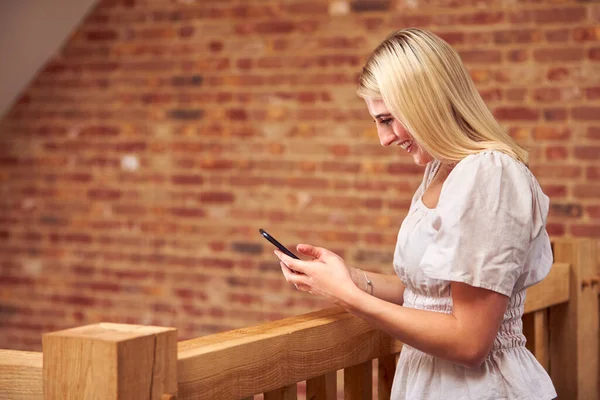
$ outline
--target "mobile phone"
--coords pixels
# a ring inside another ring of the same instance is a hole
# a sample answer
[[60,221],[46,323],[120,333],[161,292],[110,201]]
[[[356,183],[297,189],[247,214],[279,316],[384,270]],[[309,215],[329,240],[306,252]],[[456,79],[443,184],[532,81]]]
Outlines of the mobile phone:
[[294,258],[295,259],[300,259],[297,256],[279,242],[269,234],[265,231],[263,229],[259,229],[259,231],[263,237],[273,244],[275,246],[281,251],[290,257]]

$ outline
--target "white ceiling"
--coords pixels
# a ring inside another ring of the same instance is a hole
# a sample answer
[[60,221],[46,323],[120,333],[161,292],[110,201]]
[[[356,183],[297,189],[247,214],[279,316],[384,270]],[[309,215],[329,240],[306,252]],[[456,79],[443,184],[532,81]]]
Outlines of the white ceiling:
[[61,46],[70,33],[85,16],[97,0],[0,0],[0,117],[6,113],[16,99],[43,65]]

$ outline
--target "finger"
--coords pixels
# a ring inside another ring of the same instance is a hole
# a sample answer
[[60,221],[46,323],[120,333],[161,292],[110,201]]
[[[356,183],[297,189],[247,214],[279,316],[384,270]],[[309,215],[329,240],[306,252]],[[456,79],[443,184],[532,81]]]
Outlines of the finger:
[[311,262],[294,259],[279,251],[280,250],[275,250],[274,253],[283,263],[285,263],[288,268],[302,274],[306,274],[307,270],[310,270],[311,266]]
[[286,265],[281,261],[280,264],[286,280],[291,283],[295,284],[297,288],[304,286],[309,287],[308,282],[308,277],[303,274],[295,273]]
[[307,256],[309,256],[315,258],[319,258],[324,255],[324,254],[326,250],[323,248],[314,246],[307,244],[300,244],[295,248],[301,253]]

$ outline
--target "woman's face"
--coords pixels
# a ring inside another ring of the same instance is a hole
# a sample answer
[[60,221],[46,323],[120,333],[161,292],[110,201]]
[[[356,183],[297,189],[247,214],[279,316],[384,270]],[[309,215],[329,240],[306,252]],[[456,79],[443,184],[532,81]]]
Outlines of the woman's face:
[[399,146],[412,155],[414,161],[417,165],[424,166],[433,159],[410,135],[400,122],[393,117],[382,100],[366,98],[365,100],[370,114],[373,118],[376,124],[379,139],[382,146],[386,146],[395,145]]

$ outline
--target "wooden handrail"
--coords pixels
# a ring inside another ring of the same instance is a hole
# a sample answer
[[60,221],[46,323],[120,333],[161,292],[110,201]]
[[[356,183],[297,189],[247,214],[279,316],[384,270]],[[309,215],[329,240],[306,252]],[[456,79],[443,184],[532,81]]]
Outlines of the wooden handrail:
[[[295,399],[295,383],[306,380],[312,385],[306,393],[318,390],[331,394],[335,383],[335,371],[344,369],[347,377],[353,376],[367,384],[372,359],[380,358],[380,372],[393,373],[394,357],[401,349],[401,343],[375,329],[360,318],[350,315],[340,308],[330,308],[261,325],[206,336],[177,343],[177,399],[236,399],[249,398],[258,393],[269,393],[269,399],[284,395]],[[543,364],[547,367],[548,351],[548,311],[569,304],[574,289],[572,265],[557,261],[544,281],[528,289],[524,312],[534,317],[534,334],[531,340]],[[42,353],[0,350],[0,398],[42,400]],[[144,331],[139,327],[124,325],[122,329],[132,329],[136,333]],[[77,332],[96,332],[98,328],[84,329],[78,327]],[[65,337],[55,332],[45,338]],[[354,391],[363,390],[359,381]],[[380,393],[390,388],[380,387]]]
[[[180,342],[178,346],[178,379],[180,399],[193,399],[200,393],[211,399],[240,398],[262,392],[276,389],[304,380],[368,361],[383,356],[399,352],[401,344],[340,308],[332,308],[253,327]],[[214,375],[215,368],[223,373]]]
[[42,352],[32,352],[0,349],[0,399],[21,400],[43,400],[42,359]]

